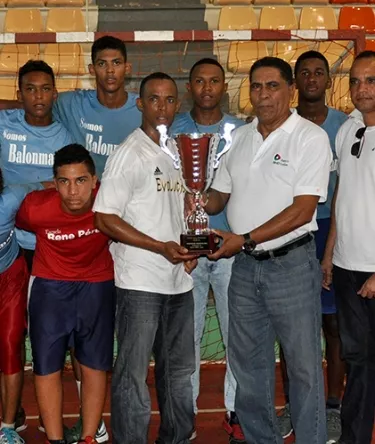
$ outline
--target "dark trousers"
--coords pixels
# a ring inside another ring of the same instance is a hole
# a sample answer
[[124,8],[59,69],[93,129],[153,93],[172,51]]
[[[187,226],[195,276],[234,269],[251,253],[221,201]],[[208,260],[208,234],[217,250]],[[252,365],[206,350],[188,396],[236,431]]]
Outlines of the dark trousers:
[[170,295],[123,289],[117,288],[117,312],[116,319],[118,342],[118,354],[112,378],[112,415],[111,420],[114,444],[147,444],[148,429],[151,415],[151,403],[148,387],[146,382],[151,355],[155,356],[155,381],[161,420],[159,431],[158,444],[187,444],[194,427],[194,414],[193,410],[191,376],[195,369],[194,336],[194,302],[192,292]]
[[345,444],[371,444],[375,409],[375,299],[369,299],[361,297],[357,293],[365,282],[373,273],[352,271],[346,270],[335,266],[333,275],[338,313],[339,331],[342,344],[342,357],[345,361],[347,366],[347,381],[341,409],[342,432],[340,443]]

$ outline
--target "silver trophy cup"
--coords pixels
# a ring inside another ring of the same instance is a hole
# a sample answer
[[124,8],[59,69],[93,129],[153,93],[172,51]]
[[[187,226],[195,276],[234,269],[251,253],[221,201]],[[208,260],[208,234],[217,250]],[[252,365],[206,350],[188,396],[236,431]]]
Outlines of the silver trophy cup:
[[[160,146],[164,153],[170,156],[173,161],[175,168],[180,170],[182,183],[187,192],[193,194],[195,203],[195,209],[187,216],[186,221],[187,231],[181,235],[181,244],[191,252],[195,252],[201,254],[210,254],[216,250],[215,234],[208,228],[209,222],[209,218],[202,205],[202,194],[211,186],[214,176],[214,171],[219,165],[220,158],[230,149],[232,142],[232,138],[231,133],[235,127],[235,124],[226,123],[223,129],[223,135],[217,134],[202,134],[198,133],[184,134],[178,134],[172,137],[167,134],[168,128],[164,125],[159,125],[157,128],[160,134]],[[219,144],[223,138],[225,142],[223,150],[219,153],[217,152]]]

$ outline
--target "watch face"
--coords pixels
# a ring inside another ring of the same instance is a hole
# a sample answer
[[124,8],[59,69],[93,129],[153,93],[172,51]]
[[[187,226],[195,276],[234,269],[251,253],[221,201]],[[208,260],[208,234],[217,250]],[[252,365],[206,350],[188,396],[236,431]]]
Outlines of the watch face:
[[256,244],[255,246],[255,241],[254,241],[250,239],[248,240],[244,243],[244,249],[248,252],[252,252],[255,248]]

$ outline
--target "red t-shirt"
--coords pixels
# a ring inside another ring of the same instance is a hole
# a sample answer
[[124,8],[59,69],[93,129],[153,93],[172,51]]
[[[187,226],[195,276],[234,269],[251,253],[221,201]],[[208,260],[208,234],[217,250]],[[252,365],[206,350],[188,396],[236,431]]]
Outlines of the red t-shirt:
[[[17,227],[36,233],[36,248],[33,262],[32,275],[48,279],[74,281],[100,282],[113,279],[114,275],[113,263],[109,248],[109,238],[94,227],[94,214],[91,210],[83,215],[72,215],[63,211],[61,207],[61,199],[56,189],[48,189],[40,191],[35,191],[27,195],[18,212],[16,220]],[[98,188],[93,192],[96,196]]]

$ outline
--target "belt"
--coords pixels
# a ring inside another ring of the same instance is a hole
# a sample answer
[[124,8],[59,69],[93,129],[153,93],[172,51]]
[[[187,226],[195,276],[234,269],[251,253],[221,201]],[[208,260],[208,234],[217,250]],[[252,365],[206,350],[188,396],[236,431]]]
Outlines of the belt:
[[255,259],[259,261],[267,260],[276,257],[285,256],[291,251],[310,242],[313,238],[313,234],[309,233],[291,242],[273,250],[263,251],[254,251],[250,253],[245,253],[251,256]]

